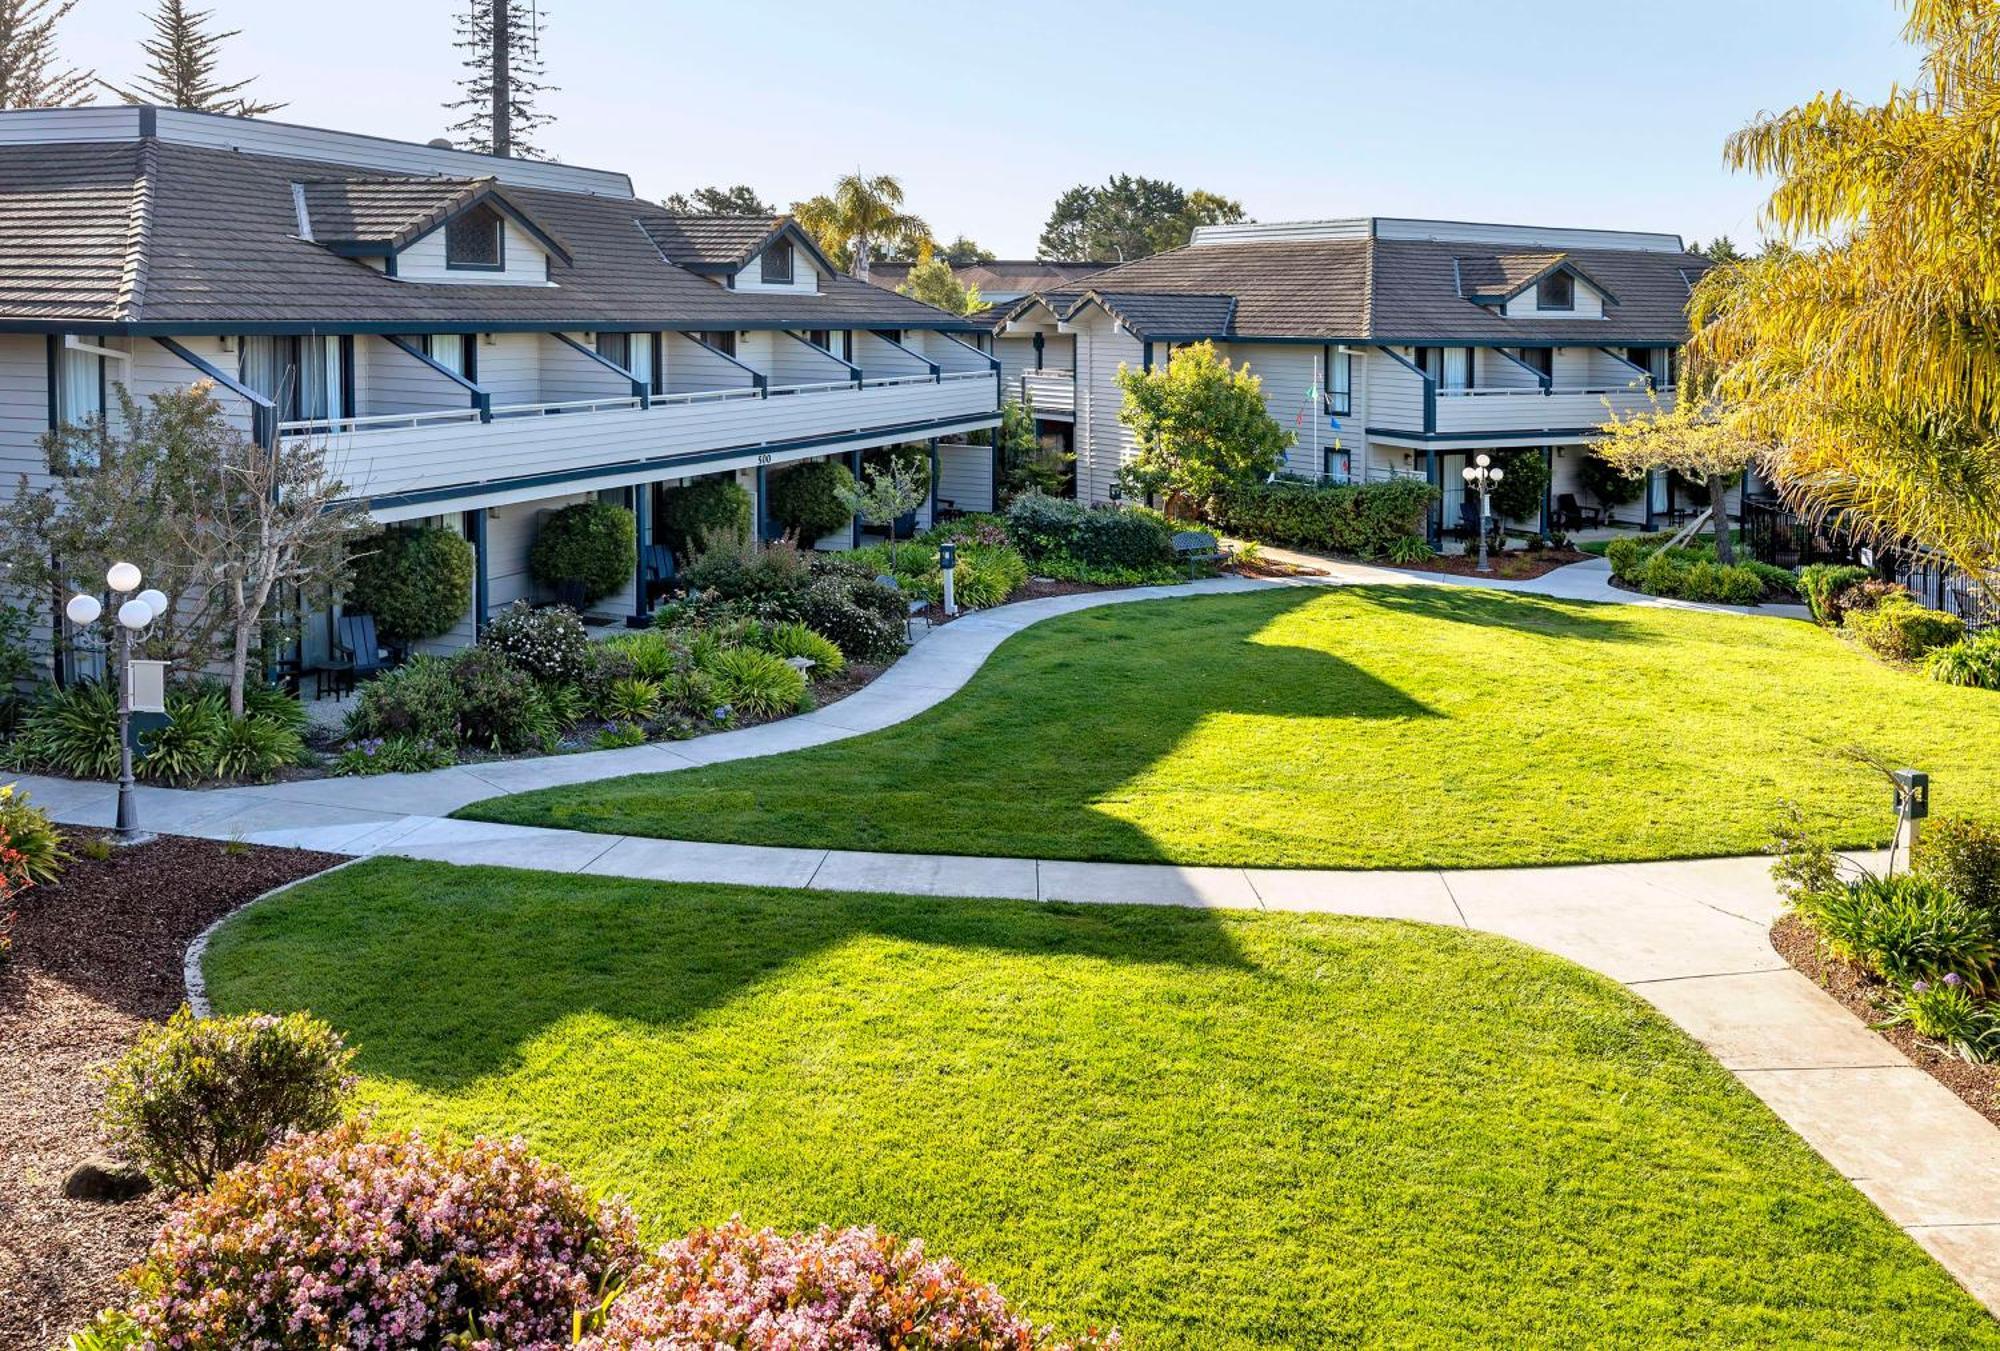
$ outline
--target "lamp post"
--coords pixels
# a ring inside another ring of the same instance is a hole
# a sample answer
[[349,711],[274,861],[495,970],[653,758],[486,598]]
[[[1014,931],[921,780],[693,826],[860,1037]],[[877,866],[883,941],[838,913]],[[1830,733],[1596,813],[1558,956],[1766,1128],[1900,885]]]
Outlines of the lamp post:
[[1466,466],[1461,473],[1468,485],[1478,491],[1480,499],[1476,572],[1483,574],[1492,572],[1488,557],[1488,522],[1490,518],[1490,492],[1504,479],[1504,472],[1498,467],[1492,466],[1489,455],[1482,453],[1477,456],[1474,464]]
[[[130,729],[132,706],[132,651],[134,643],[168,607],[167,597],[156,589],[139,590],[143,579],[139,567],[126,562],[117,562],[108,567],[104,582],[114,598],[121,597],[114,613],[118,636],[116,640],[120,761],[116,818],[116,830],[121,843],[133,843],[142,838],[138,829]],[[88,630],[105,612],[97,597],[79,592],[66,602],[65,615],[79,629]],[[103,651],[112,651],[112,641],[103,639]]]

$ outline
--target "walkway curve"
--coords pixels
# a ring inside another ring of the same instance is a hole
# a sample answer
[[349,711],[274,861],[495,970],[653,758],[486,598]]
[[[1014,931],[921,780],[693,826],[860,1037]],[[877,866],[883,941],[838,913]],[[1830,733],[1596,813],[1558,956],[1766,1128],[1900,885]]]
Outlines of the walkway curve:
[[[1782,909],[1763,857],[1539,868],[1406,872],[1188,867],[754,847],[607,835],[449,819],[445,813],[482,798],[524,789],[773,754],[874,731],[911,717],[957,691],[1005,638],[1047,617],[1102,605],[1302,584],[1475,584],[1463,579],[1333,564],[1333,576],[1288,582],[1229,580],[1032,600],[968,616],[940,629],[871,685],[838,703],[799,718],[686,742],[467,767],[424,775],[330,780],[207,791],[141,788],[141,818],[151,830],[363,856],[380,855],[635,879],[1096,904],[1157,904],[1336,914],[1470,927],[1519,940],[1618,980],[1700,1041],[1721,1063],[1994,1312],[2000,1313],[2000,1132],[1784,962],[1771,948],[1767,931]],[[64,823],[108,826],[114,801],[110,785],[25,776],[19,782]],[[1607,567],[1582,563],[1535,581],[1496,587],[1565,599],[1680,606],[1610,589]],[[206,932],[187,954],[191,996],[198,1000]]]

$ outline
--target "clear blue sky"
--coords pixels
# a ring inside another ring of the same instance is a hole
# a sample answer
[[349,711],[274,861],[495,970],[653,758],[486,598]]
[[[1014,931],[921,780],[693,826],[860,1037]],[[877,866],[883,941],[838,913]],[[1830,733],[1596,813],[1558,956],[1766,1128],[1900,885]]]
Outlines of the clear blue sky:
[[[1721,139],[1759,111],[1785,107],[1826,87],[1874,97],[1915,71],[1892,0],[1682,0],[1644,5],[1593,0],[1423,0],[1407,5],[1243,0],[965,4],[693,4],[670,0],[545,0],[544,57],[554,84],[545,145],[566,161],[627,171],[648,197],[707,183],[748,182],[782,207],[854,167],[901,176],[912,207],[944,238],[963,231],[1005,256],[1030,256],[1053,198],[1067,187],[1124,170],[1233,195],[1259,220],[1402,214],[1754,237],[1760,185],[1722,168]],[[291,102],[279,118],[423,141],[444,131],[458,54],[450,45],[456,0],[338,0],[331,4],[204,0],[243,34],[227,45],[224,75],[261,74],[256,93]],[[64,34],[70,58],[118,79],[133,73],[148,0],[82,0]]]

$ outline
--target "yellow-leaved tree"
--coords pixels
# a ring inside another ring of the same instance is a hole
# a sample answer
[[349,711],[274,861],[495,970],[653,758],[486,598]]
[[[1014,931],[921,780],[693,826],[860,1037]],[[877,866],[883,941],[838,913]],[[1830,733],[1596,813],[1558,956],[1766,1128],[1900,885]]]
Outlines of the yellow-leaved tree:
[[1907,0],[1906,37],[1925,51],[1919,81],[1869,105],[1837,91],[1756,121],[1729,139],[1725,156],[1732,167],[1778,178],[1763,217],[1779,242],[1757,258],[1731,262],[1709,272],[1694,289],[1689,363],[1714,396],[1713,409],[1742,439],[1760,446],[1762,461],[1788,499],[1814,518],[1838,511],[1849,530],[1881,541],[1911,541],[1941,551],[1991,589],[2000,554],[2000,7],[1991,0]]

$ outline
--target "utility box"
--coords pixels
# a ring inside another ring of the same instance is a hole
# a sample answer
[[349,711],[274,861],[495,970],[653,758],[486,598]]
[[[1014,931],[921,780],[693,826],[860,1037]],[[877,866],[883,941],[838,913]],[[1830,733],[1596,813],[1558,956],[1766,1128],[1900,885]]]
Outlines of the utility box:
[[163,661],[133,659],[126,662],[130,707],[133,712],[165,713],[166,709],[165,700],[165,682],[167,663]]
[[1896,790],[1895,806],[1899,816],[1914,822],[1928,817],[1930,777],[1927,773],[1910,769],[1901,769],[1892,772]]

